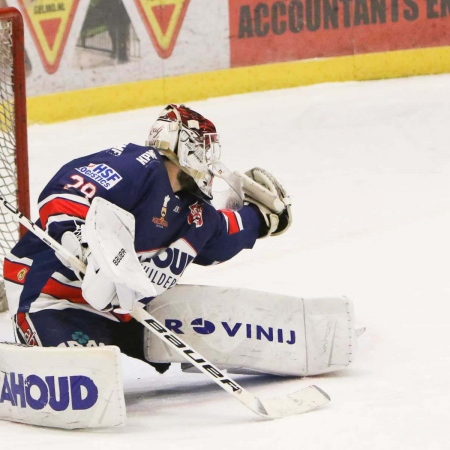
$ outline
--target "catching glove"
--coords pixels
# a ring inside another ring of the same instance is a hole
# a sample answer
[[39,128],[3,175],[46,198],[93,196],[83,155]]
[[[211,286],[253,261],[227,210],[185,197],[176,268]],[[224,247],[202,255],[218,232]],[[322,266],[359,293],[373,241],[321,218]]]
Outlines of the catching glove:
[[245,202],[256,205],[264,218],[266,230],[261,237],[276,236],[285,232],[290,226],[292,222],[291,201],[284,188],[278,180],[273,175],[261,168],[253,168],[245,173],[235,172],[241,178],[243,185],[243,189],[245,196]]
[[[121,284],[115,282],[113,278],[107,269],[97,262],[86,240],[85,225],[78,225],[76,230],[73,232],[66,231],[62,236],[61,243],[70,253],[78,258],[86,267],[86,273],[81,272],[67,260],[58,253],[55,254],[62,263],[73,271],[81,282],[81,286],[83,298],[94,308],[97,310],[106,312],[114,309],[120,311],[121,308],[132,309],[132,305],[139,301],[143,296]],[[99,261],[104,261],[101,257]]]

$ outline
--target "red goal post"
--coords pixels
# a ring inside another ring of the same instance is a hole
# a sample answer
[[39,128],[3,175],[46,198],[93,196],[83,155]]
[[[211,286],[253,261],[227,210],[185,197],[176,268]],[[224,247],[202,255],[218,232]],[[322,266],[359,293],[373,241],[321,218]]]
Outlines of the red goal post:
[[[22,16],[15,7],[0,8],[0,181],[0,191],[7,201],[12,204],[27,217],[30,217],[28,158],[25,64],[24,29]],[[6,302],[3,297],[3,264],[4,258],[25,230],[20,228],[17,222],[1,209],[0,214],[0,311],[6,310]]]

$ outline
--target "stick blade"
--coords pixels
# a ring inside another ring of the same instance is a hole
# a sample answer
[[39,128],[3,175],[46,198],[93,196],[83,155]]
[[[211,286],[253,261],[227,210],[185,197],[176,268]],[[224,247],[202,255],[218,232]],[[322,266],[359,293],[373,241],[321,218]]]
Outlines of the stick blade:
[[329,402],[331,398],[325,392],[315,385],[312,385],[307,387],[286,396],[270,399],[260,400],[263,407],[267,414],[259,412],[260,415],[269,419],[286,417],[286,416],[305,413],[315,409]]

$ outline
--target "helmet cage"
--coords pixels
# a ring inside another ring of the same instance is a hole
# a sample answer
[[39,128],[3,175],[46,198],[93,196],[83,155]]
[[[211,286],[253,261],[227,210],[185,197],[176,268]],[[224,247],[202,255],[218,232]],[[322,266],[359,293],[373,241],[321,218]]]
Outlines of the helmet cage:
[[[220,161],[221,153],[220,140],[213,123],[199,114],[183,105],[170,104],[164,109],[151,129],[146,145],[153,146],[175,163],[185,172],[192,177],[200,190],[210,201],[213,197],[212,193],[214,176],[224,179],[229,184],[231,179],[230,173]],[[240,182],[238,187],[234,179],[230,186],[232,191],[236,191],[238,198],[242,196]]]
[[221,151],[218,133],[206,133],[202,135],[195,130],[183,126],[179,134],[177,153],[179,159],[180,165],[190,168],[202,171],[206,170],[210,170],[210,165],[220,161]]

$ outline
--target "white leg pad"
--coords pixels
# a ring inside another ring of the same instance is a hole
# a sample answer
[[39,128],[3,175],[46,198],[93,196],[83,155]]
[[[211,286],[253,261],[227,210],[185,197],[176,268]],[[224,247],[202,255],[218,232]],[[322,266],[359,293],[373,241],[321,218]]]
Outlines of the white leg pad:
[[[308,299],[238,288],[184,285],[178,285],[153,300],[147,307],[150,313],[215,364],[231,373],[265,373],[287,376],[301,376],[316,375],[343,369],[354,360],[356,349],[353,306],[351,301],[345,297]],[[146,358],[153,362],[185,362],[165,344],[150,333],[146,333],[145,344]]]
[[124,426],[126,422],[126,412],[124,398],[121,368],[120,351],[116,346],[85,348],[54,348],[28,347],[5,343],[0,343],[0,419],[34,425],[67,429]]

